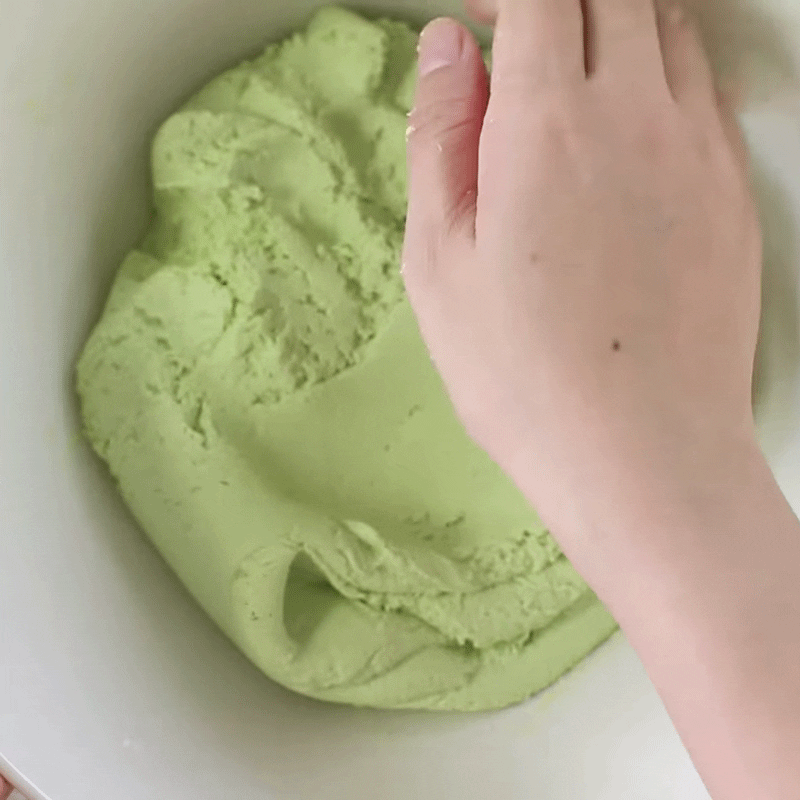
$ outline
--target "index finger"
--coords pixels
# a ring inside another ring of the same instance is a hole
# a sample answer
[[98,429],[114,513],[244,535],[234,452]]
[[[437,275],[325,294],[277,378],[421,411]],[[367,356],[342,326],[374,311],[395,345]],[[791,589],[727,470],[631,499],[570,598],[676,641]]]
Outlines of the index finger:
[[505,91],[509,87],[517,94],[521,88],[522,93],[556,87],[584,80],[586,76],[584,18],[581,0],[498,0],[493,53],[492,93]]
[[[596,73],[605,74],[624,86],[635,85],[656,89],[665,85],[664,67],[658,28],[655,0],[587,0],[587,14],[589,21],[592,56],[592,68]],[[677,0],[669,0],[669,5],[674,5]]]

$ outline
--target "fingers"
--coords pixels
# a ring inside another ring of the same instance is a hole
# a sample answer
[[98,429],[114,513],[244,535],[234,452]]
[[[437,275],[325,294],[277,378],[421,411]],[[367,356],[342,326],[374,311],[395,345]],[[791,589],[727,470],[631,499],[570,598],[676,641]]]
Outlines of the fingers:
[[716,98],[712,70],[696,27],[676,0],[660,0],[658,15],[662,54],[666,79],[674,100],[689,113],[696,117],[709,116],[715,112]]
[[420,40],[420,70],[415,107],[410,116],[408,151],[410,188],[404,259],[404,272],[407,282],[434,265],[431,252],[456,237],[471,244],[474,237],[477,192],[479,143],[488,99],[488,78],[479,46],[470,32],[452,19],[435,20],[424,30]]
[[634,81],[639,86],[647,88],[663,84],[664,72],[654,0],[585,0],[588,32],[587,40],[591,75],[610,77],[616,81],[623,80],[627,83]]
[[492,95],[510,89],[516,96],[554,86],[562,86],[585,78],[584,22],[581,0],[498,0],[498,14],[495,29],[493,55]]
[[675,102],[690,116],[704,125],[720,123],[737,163],[745,174],[750,171],[749,152],[736,115],[736,94],[719,92],[715,86],[715,78],[697,28],[676,0],[659,0],[658,15],[662,52],[666,79]]

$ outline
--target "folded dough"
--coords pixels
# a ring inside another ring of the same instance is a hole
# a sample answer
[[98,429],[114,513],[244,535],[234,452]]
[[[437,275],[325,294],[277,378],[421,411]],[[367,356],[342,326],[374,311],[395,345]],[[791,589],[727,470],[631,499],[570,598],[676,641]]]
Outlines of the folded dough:
[[[87,435],[117,480],[126,502],[182,581],[227,634],[265,673],[291,689],[325,700],[391,708],[490,709],[520,701],[554,681],[612,633],[615,623],[566,560],[520,493],[462,432],[420,338],[398,274],[406,202],[404,136],[413,91],[416,37],[406,25],[390,21],[370,22],[337,8],[319,11],[306,30],[216,78],[163,125],[154,142],[152,158],[157,218],[143,243],[124,260],[107,306],[79,361],[78,384]],[[789,86],[794,77],[756,25],[722,36],[725,26],[746,17],[726,17],[718,4],[719,17],[702,16],[720,69],[729,76],[746,75],[747,53],[766,53],[759,75],[774,67],[775,85]]]

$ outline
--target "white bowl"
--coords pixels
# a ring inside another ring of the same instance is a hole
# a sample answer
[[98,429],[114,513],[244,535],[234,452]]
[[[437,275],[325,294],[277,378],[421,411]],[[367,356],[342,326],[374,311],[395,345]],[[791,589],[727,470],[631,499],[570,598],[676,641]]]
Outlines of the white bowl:
[[[121,257],[142,232],[148,216],[147,149],[153,130],[185,96],[211,76],[297,24],[316,3],[300,0],[3,0],[0,34],[0,248],[0,769],[32,797],[57,800],[233,797],[243,800],[313,797],[317,800],[437,800],[444,797],[518,799],[702,798],[707,797],[640,664],[619,635],[552,690],[523,706],[503,713],[471,716],[373,712],[326,705],[291,695],[262,676],[239,654],[188,597],[126,513],[104,471],[80,438],[73,387],[73,363]],[[779,300],[766,328],[765,439],[782,482],[800,507],[800,442],[794,417],[798,398],[794,228],[800,201],[800,123],[791,111],[751,119],[750,134],[765,154],[768,230],[773,256],[768,288]],[[391,0],[361,5],[415,19],[457,11],[457,3]]]

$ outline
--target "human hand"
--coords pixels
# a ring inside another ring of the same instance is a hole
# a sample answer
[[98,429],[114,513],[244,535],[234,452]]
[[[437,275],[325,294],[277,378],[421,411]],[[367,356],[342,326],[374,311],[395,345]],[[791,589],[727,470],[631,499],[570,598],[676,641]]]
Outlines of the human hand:
[[0,800],[8,800],[14,788],[0,775]]
[[501,0],[496,24],[491,89],[473,36],[453,21],[437,21],[422,35],[420,78],[409,138],[410,199],[403,267],[407,289],[426,342],[468,432],[526,492],[577,567],[591,581],[597,543],[635,527],[636,494],[652,506],[709,481],[756,452],[750,392],[760,312],[761,240],[757,215],[749,192],[745,150],[735,117],[716,94],[713,77],[696,32],[677,4],[640,0],[589,1],[587,34],[580,0]]

